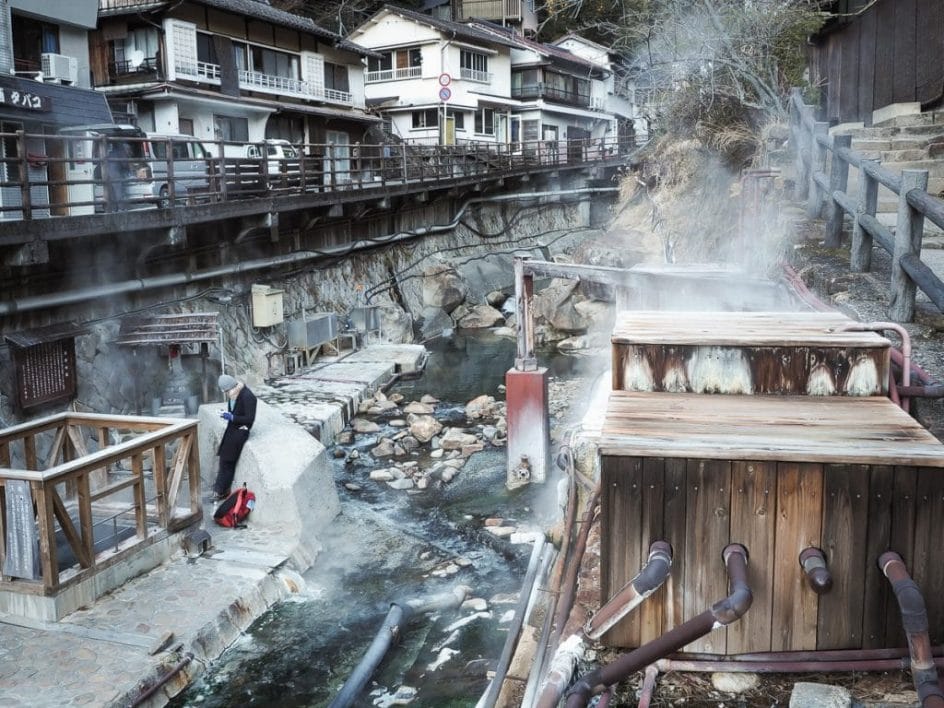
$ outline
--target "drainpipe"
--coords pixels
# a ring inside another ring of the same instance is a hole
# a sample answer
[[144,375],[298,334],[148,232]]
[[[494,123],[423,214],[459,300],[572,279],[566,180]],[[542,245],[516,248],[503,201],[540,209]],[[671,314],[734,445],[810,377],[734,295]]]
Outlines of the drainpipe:
[[623,618],[663,585],[670,573],[672,562],[672,547],[667,541],[656,541],[651,544],[647,562],[637,575],[630,581],[596,613],[588,622],[585,628],[585,634],[590,638],[596,640]]
[[511,201],[523,199],[572,194],[617,193],[619,188],[599,187],[547,192],[539,192],[474,198],[465,202],[453,220],[447,224],[421,228],[410,232],[402,232],[375,239],[356,241],[344,246],[327,247],[316,251],[302,251],[277,257],[245,261],[191,273],[179,273],[117,282],[108,285],[11,300],[0,302],[0,316],[46,308],[53,308],[97,299],[160,288],[169,287],[263,269],[295,264],[328,257],[346,256],[352,252],[410,240],[417,237],[452,230],[458,225],[466,209],[474,203]]
[[399,639],[401,631],[415,614],[459,606],[465,598],[467,588],[459,586],[453,592],[435,596],[431,598],[392,603],[389,612],[367,651],[333,700],[329,703],[329,708],[345,708],[354,704],[356,700],[393,643]]
[[[869,331],[882,332],[886,330],[895,331],[901,339],[902,368],[902,387],[910,387],[911,365],[911,342],[909,333],[902,325],[892,322],[870,322],[868,323],[851,323],[837,327],[832,331]],[[901,407],[905,412],[909,412],[909,398],[901,397]]]
[[926,708],[944,708],[944,693],[939,682],[937,669],[933,659],[929,636],[929,623],[926,607],[921,591],[909,574],[900,555],[893,551],[887,551],[878,558],[878,565],[891,584],[900,608],[903,626],[906,633],[910,652],[912,678],[922,706]]
[[730,594],[699,615],[676,627],[654,640],[621,657],[615,661],[580,678],[567,695],[566,708],[585,708],[590,698],[633,673],[718,628],[726,626],[736,621],[750,608],[753,598],[747,579],[748,551],[741,544],[728,544],[722,554],[732,588]]
[[799,554],[799,563],[805,574],[812,590],[818,595],[823,595],[831,589],[833,584],[833,578],[826,564],[825,555],[821,549],[813,547],[808,547]]

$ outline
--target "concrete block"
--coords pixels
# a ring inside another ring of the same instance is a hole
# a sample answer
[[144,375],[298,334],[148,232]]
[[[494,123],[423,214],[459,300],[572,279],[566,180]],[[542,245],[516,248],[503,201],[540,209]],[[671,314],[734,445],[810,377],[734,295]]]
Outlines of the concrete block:
[[921,112],[921,106],[919,102],[907,102],[903,103],[896,103],[888,105],[873,111],[872,125],[879,126],[900,116],[918,114]]
[[801,682],[794,685],[789,704],[789,708],[849,708],[852,704],[852,697],[846,688],[838,686],[805,682]]
[[[548,400],[548,369],[542,367],[532,371],[509,370],[506,374],[506,397],[508,440],[508,463],[507,486],[511,488],[532,482],[542,483],[546,480],[550,454],[550,446]],[[521,469],[526,457],[528,470]]]

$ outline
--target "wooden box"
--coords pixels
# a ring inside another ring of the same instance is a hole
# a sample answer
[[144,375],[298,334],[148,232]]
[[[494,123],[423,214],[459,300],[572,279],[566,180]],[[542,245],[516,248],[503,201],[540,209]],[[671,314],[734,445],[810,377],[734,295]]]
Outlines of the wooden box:
[[617,321],[613,335],[613,390],[624,390],[740,394],[786,394],[871,396],[888,394],[891,342],[874,332],[840,331],[842,327],[852,325],[853,321],[838,313],[804,312],[642,312],[624,312]]
[[[675,561],[667,584],[603,636],[606,645],[635,648],[691,618],[727,595],[727,576],[721,558],[722,548],[734,541],[749,550],[749,577],[755,600],[746,615],[727,629],[717,629],[684,649],[721,655],[763,651],[906,647],[895,597],[875,561],[887,549],[898,551],[924,594],[930,620],[932,645],[944,642],[944,470],[944,446],[886,397],[729,396],[615,391],[610,396],[600,445],[602,497],[601,605],[640,570],[652,541],[663,539],[673,544]],[[818,597],[807,584],[797,557],[809,545],[823,549],[835,583],[829,592]]]

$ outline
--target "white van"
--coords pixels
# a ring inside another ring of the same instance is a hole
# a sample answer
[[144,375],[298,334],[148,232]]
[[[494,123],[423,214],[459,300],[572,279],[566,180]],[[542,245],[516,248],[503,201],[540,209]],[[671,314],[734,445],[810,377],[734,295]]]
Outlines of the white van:
[[108,210],[114,211],[150,205],[154,200],[154,196],[150,167],[146,158],[146,134],[136,126],[121,124],[95,124],[61,128],[58,133],[65,138],[66,176],[68,187],[69,215],[74,216]]
[[[175,201],[179,203],[187,199],[192,192],[206,192],[209,187],[208,173],[210,154],[202,143],[192,136],[181,134],[161,134],[148,132],[146,150],[152,175],[152,195],[161,207],[170,206],[170,193],[173,192]],[[169,178],[168,153],[171,157],[173,174],[172,184]]]

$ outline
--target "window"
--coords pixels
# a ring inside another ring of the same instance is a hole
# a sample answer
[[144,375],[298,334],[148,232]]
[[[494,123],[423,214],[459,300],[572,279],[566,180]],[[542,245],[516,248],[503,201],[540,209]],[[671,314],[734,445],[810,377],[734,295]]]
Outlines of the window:
[[447,109],[447,113],[448,117],[454,119],[454,123],[456,130],[465,130],[464,121],[464,113],[455,109]]
[[374,80],[387,80],[419,77],[421,75],[422,55],[420,47],[412,47],[385,52],[379,57],[368,57],[368,72],[376,75]]
[[495,135],[495,117],[494,110],[489,108],[481,108],[475,112],[475,119],[474,132],[478,134]]
[[0,131],[5,135],[0,143],[0,156],[3,160],[2,168],[2,179],[6,182],[20,181],[18,161],[19,155],[18,142],[15,135],[16,131],[23,130],[23,125],[19,123],[12,123],[4,122],[0,124]]
[[491,76],[488,72],[488,57],[484,54],[465,50],[461,50],[460,55],[460,79],[482,82],[490,82]]
[[385,52],[379,57],[374,57],[372,56],[368,58],[368,71],[374,72],[377,71],[387,71],[392,69],[392,52]]
[[214,120],[216,139],[225,141],[238,142],[247,142],[249,138],[248,133],[248,119],[246,118],[221,115],[214,115]]
[[124,74],[156,69],[159,41],[156,29],[152,28],[129,29],[125,39],[113,41],[113,49],[114,69],[116,74]]
[[15,70],[28,71],[41,69],[41,53],[60,53],[59,32],[58,26],[27,17],[14,14],[12,20],[13,54]]
[[291,79],[298,79],[300,74],[299,59],[297,55],[271,49],[257,45],[252,45],[240,42],[233,42],[233,51],[237,70]]
[[345,65],[334,64],[329,62],[324,62],[324,85],[325,89],[330,89],[346,93],[349,93],[348,67]]
[[196,37],[197,47],[197,58],[198,62],[217,65],[219,62],[217,56],[215,47],[212,36],[205,34],[197,33]]
[[438,109],[427,109],[422,111],[414,111],[412,114],[412,128],[416,129],[427,128],[438,128]]

